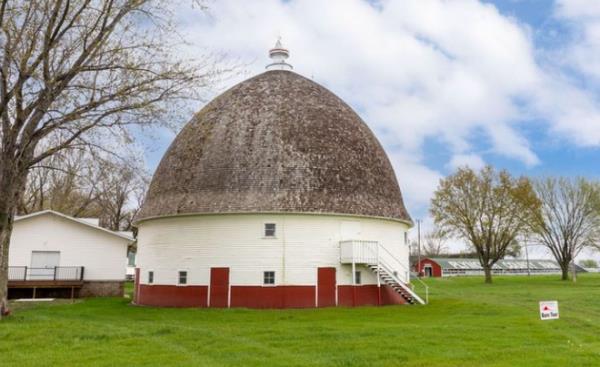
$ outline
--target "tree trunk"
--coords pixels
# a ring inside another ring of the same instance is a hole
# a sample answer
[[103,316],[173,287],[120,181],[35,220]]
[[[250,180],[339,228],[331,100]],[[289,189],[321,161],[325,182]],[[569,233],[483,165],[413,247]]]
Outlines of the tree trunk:
[[492,283],[492,270],[490,266],[484,266],[485,279],[485,283],[490,284]]
[[10,239],[12,231],[13,217],[12,213],[1,212],[0,215],[0,319],[9,312],[8,307],[7,295],[8,277],[8,260]]
[[7,299],[8,293],[8,283],[9,249],[10,242],[13,226],[14,217],[19,201],[22,196],[27,175],[27,170],[20,170],[15,162],[10,162],[14,164],[0,164],[0,319],[9,312]]
[[569,271],[569,262],[563,263],[565,262],[561,262],[560,265],[562,273],[561,280],[563,280],[564,281],[569,279],[569,275],[568,277]]

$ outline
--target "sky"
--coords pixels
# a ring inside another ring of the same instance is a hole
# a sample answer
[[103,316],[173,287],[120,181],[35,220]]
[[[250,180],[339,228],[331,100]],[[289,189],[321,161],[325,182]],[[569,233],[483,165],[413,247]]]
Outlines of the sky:
[[[429,201],[440,179],[464,164],[476,169],[488,164],[507,169],[514,174],[536,177],[551,175],[600,177],[600,0],[371,0],[252,0],[208,0],[208,12],[182,5],[177,11],[177,24],[190,45],[183,52],[191,56],[214,52],[224,55],[223,65],[240,65],[239,73],[223,80],[209,93],[212,98],[240,81],[262,72],[269,61],[266,54],[279,36],[291,53],[289,61],[297,72],[323,85],[342,98],[362,117],[382,143],[394,167],[408,210],[413,218],[423,220],[425,229],[431,226],[428,210]],[[174,136],[173,132],[164,131],[145,155],[152,172]]]

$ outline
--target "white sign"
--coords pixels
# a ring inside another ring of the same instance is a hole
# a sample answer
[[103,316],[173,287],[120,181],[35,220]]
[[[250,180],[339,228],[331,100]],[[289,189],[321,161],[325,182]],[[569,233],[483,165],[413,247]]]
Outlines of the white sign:
[[559,319],[559,313],[558,302],[556,301],[542,301],[540,302],[539,303],[539,307],[541,320],[558,319]]

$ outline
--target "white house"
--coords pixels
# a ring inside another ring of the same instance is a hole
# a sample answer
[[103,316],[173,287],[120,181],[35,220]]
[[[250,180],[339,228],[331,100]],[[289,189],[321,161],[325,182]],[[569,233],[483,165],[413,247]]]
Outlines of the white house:
[[270,53],[273,60],[267,71],[235,86],[210,102],[183,128],[166,153],[155,173],[142,208],[136,219],[138,238],[135,302],[142,305],[182,307],[240,307],[267,308],[347,306],[415,303],[424,301],[409,287],[408,245],[405,234],[413,224],[405,208],[395,173],[384,150],[370,129],[350,107],[324,87],[294,72],[285,61],[289,53],[278,43]]
[[101,296],[119,296],[123,294],[123,284],[125,280],[127,248],[133,240],[131,234],[123,232],[114,232],[98,226],[98,220],[75,218],[50,210],[46,210],[15,218],[9,253],[9,293],[21,297],[49,295]]

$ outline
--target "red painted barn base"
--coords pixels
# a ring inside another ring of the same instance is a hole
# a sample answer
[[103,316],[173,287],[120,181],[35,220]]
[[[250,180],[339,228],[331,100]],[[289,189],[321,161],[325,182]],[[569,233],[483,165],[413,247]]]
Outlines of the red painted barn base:
[[134,303],[139,305],[169,307],[238,307],[271,309],[294,308],[306,308],[340,306],[353,307],[353,306],[406,304],[405,300],[390,287],[386,285],[379,287],[375,285],[336,285],[334,268],[320,268],[318,285],[254,286],[240,286],[228,285],[229,268],[215,268],[211,273],[211,285],[204,286],[192,285],[179,286],[173,285],[144,285],[135,283]]
[[365,306],[370,305],[374,306],[379,305],[385,305],[404,304],[407,302],[390,287],[386,285],[379,287],[376,285],[365,285],[353,286],[350,285],[346,286],[338,286],[338,306]]
[[315,307],[315,286],[231,286],[231,307],[260,308],[306,308]]
[[208,286],[182,286],[160,285],[140,285],[138,289],[139,293],[136,297],[136,304],[152,306],[169,307],[207,307],[208,293]]

